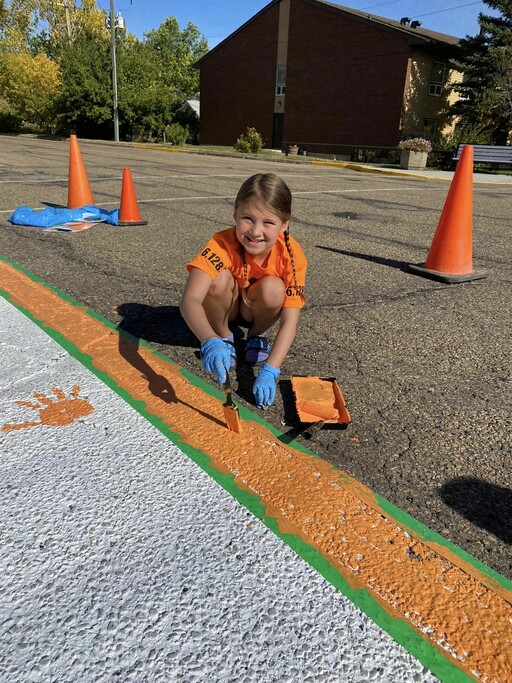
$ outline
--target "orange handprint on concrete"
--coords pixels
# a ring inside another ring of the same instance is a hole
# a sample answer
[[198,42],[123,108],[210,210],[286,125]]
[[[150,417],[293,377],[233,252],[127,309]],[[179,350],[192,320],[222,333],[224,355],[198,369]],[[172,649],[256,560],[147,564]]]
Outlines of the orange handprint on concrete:
[[31,427],[44,425],[49,426],[64,426],[70,424],[79,418],[91,414],[95,409],[87,400],[78,398],[80,387],[76,385],[72,388],[70,397],[67,398],[64,391],[55,387],[52,388],[52,393],[56,396],[56,401],[42,393],[35,392],[33,396],[40,403],[34,403],[23,401],[16,401],[16,404],[30,409],[39,411],[39,421],[29,422],[18,424],[5,424],[0,431],[7,432]]

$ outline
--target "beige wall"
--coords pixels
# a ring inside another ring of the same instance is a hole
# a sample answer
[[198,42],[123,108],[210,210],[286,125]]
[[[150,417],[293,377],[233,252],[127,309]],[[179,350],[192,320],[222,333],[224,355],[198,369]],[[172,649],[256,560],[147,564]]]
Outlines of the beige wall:
[[[455,120],[449,121],[446,114],[447,110],[459,98],[458,94],[452,89],[451,84],[462,81],[462,74],[448,67],[448,58],[439,57],[418,50],[413,53],[411,60],[409,86],[406,92],[402,127],[403,131],[403,137],[413,134],[424,134],[424,119],[435,119],[437,123],[437,131],[436,138],[450,134],[454,130]],[[433,96],[429,94],[432,66],[435,60],[446,64],[445,81],[441,96]]]
[[[290,5],[290,0],[282,0],[279,4],[279,16],[278,39],[276,63],[276,67],[286,67],[287,64],[289,27]],[[274,113],[284,113],[285,107],[285,95],[275,96],[274,107]]]

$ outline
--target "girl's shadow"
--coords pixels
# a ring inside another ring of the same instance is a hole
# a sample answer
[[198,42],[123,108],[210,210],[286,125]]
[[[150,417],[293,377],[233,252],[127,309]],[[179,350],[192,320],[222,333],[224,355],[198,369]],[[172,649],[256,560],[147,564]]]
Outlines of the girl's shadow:
[[[139,351],[140,345],[140,337],[132,332],[128,332],[123,325],[126,319],[125,317],[118,327],[119,335],[119,352],[122,357],[135,368],[148,383],[148,387],[151,393],[158,399],[168,404],[179,403],[188,407],[210,420],[223,427],[224,423],[211,415],[177,397],[174,389],[168,378],[157,373],[153,368],[141,355]],[[137,329],[141,331],[137,324],[130,326],[131,331]]]
[[128,333],[136,338],[171,346],[194,346],[197,342],[182,317],[178,306],[151,306],[139,303],[124,303],[117,306],[117,311],[122,318],[117,329]]

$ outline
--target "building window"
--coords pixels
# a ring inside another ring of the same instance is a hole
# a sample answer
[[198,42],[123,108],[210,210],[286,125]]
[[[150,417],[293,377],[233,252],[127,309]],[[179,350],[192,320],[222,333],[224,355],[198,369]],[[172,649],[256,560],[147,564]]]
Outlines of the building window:
[[434,141],[436,135],[438,123],[438,119],[424,119],[423,124],[423,137],[431,141]]
[[276,86],[275,95],[280,96],[285,95],[286,85],[286,67],[277,67],[276,76]]
[[439,97],[442,93],[442,88],[445,81],[446,64],[441,62],[433,62],[430,81],[429,90],[429,95]]

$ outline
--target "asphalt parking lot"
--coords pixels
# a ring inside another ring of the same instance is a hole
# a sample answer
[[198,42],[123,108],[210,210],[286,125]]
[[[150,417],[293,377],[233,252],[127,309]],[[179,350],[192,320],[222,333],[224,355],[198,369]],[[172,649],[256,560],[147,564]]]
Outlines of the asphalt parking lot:
[[[215,231],[231,224],[234,196],[244,179],[258,171],[275,171],[287,181],[294,195],[292,229],[310,261],[307,285],[308,305],[301,316],[297,339],[285,362],[275,405],[263,416],[288,439],[294,438],[508,578],[512,578],[511,369],[510,338],[511,321],[510,184],[474,183],[474,268],[488,270],[487,279],[450,286],[409,273],[406,264],[424,262],[450,186],[447,181],[371,174],[329,166],[171,153],[129,146],[81,141],[80,145],[96,205],[109,209],[119,206],[122,168],[130,167],[145,226],[114,227],[102,224],[78,234],[44,233],[38,229],[10,225],[6,219],[19,205],[65,204],[67,197],[68,141],[0,136],[0,253],[141,339],[192,372],[204,377],[196,354],[198,345],[181,320],[178,307],[186,276],[185,265]],[[354,420],[348,429],[323,429],[312,441],[305,439],[296,417],[289,376],[310,374],[337,378]],[[235,400],[251,406],[252,370],[240,363],[235,382]]]

